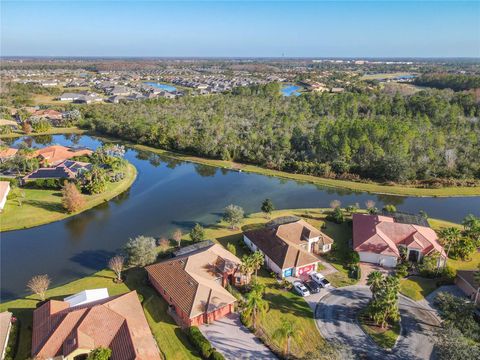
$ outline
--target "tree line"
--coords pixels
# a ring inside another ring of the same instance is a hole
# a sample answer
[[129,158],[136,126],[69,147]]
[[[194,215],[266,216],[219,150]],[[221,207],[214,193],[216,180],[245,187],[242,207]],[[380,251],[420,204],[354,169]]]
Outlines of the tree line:
[[395,95],[391,96],[378,91],[337,94],[307,94],[297,97],[284,98],[268,84],[263,90],[257,88],[217,96],[185,97],[173,100],[160,99],[124,104],[100,104],[82,107],[83,117],[81,126],[138,143],[165,149],[190,153],[208,157],[245,162],[279,170],[330,177],[401,182],[426,181],[437,178],[480,179],[480,126],[478,120],[480,108],[471,94],[434,90],[422,91],[410,96]]

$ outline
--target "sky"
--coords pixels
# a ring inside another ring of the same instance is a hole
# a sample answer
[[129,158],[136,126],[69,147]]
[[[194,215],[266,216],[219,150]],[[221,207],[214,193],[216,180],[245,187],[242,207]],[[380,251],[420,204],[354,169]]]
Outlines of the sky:
[[140,57],[402,57],[480,57],[480,1],[338,1],[215,1],[118,1],[114,0],[96,1],[10,1],[0,0],[1,30],[0,56],[117,56]]

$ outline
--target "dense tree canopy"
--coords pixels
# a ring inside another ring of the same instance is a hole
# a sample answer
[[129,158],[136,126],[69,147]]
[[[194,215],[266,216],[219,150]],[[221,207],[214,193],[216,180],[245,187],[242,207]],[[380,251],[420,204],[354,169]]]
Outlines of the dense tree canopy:
[[390,95],[375,91],[356,93],[328,94],[307,94],[297,97],[282,98],[269,87],[262,92],[257,88],[250,91],[255,95],[246,94],[243,90],[235,94],[195,97],[188,96],[174,100],[154,100],[124,104],[99,104],[83,107],[83,126],[139,143],[211,157],[253,163],[276,169],[322,176],[346,178],[369,178],[378,180],[402,182],[438,178],[472,179],[480,177],[480,125],[478,119],[480,107],[470,94],[436,90],[422,91],[410,96]]

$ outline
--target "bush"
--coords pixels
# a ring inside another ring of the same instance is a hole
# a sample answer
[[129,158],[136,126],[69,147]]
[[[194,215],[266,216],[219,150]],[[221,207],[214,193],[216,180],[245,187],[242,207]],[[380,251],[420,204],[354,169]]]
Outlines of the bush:
[[409,265],[408,263],[401,263],[396,266],[396,272],[399,277],[402,278],[406,277],[408,275]]
[[210,360],[225,360],[224,356],[222,354],[215,350],[214,349],[210,357]]
[[215,350],[212,347],[209,341],[207,340],[196,326],[193,326],[187,329],[187,333],[188,337],[191,342],[199,351],[203,359],[209,359],[212,354]]
[[336,207],[326,218],[327,220],[339,224],[343,223],[345,220],[344,215],[340,207]]
[[38,180],[34,180],[26,182],[23,187],[27,188],[36,189],[44,189],[59,190],[62,188],[64,180],[60,179],[36,179]]
[[349,277],[353,279],[360,280],[361,276],[361,270],[359,265],[351,265],[350,268],[349,273]]

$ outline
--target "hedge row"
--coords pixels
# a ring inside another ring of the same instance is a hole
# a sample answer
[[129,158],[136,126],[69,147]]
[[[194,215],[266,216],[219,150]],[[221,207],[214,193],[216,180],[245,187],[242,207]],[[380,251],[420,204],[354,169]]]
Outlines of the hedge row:
[[187,334],[189,339],[192,343],[199,351],[203,359],[208,360],[225,360],[225,358],[211,346],[210,342],[204,337],[200,330],[195,325],[187,329]]

